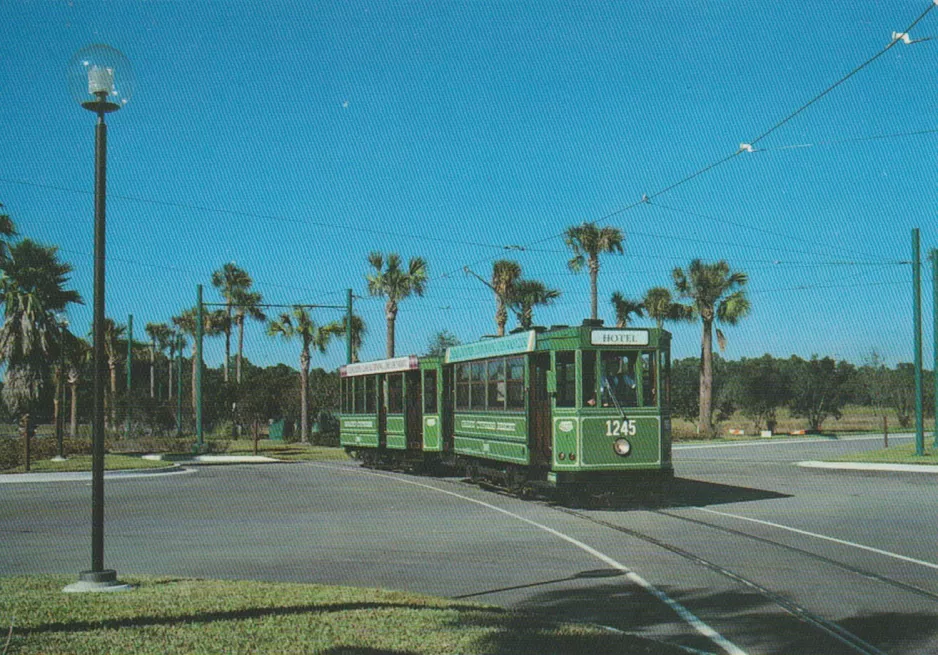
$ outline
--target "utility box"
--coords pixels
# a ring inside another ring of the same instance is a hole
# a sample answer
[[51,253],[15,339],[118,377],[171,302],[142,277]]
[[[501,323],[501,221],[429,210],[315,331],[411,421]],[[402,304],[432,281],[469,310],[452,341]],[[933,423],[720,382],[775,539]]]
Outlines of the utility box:
[[285,429],[286,421],[282,419],[281,420],[273,421],[269,424],[269,439],[275,441],[283,441],[286,431]]

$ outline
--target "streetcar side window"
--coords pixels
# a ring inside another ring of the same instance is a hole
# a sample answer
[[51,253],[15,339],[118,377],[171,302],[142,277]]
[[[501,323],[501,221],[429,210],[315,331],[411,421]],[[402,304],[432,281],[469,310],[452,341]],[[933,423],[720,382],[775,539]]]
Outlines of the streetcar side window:
[[402,374],[393,374],[388,376],[388,414],[399,414],[403,413],[403,378]]
[[582,351],[582,390],[581,388],[583,407],[593,407],[597,406],[596,381],[596,351],[588,350]]
[[506,397],[506,379],[505,360],[500,358],[487,361],[487,410],[504,410]]
[[659,351],[660,371],[661,371],[663,386],[663,406],[670,406],[671,399],[670,374],[670,356],[668,351]]
[[359,414],[365,413],[365,378],[355,378],[355,390],[354,413]]
[[437,411],[437,370],[425,370],[423,379],[424,385],[423,391],[424,403],[424,413],[429,414],[435,414]]
[[376,380],[374,376],[370,376],[365,379],[365,404],[364,411],[367,413],[372,414],[376,413]]
[[506,367],[507,379],[506,383],[507,391],[507,409],[514,410],[524,409],[524,361],[523,357],[514,357],[506,359]]
[[485,363],[480,361],[470,363],[470,408],[474,410],[485,410]]
[[643,351],[641,356],[642,402],[643,406],[653,407],[658,405],[657,392],[657,382],[655,354],[654,351]]
[[461,363],[456,365],[456,399],[455,403],[456,409],[466,410],[469,409],[470,388],[469,369],[469,363]]
[[557,388],[556,403],[556,407],[574,407],[576,400],[576,360],[574,351],[564,351],[556,353],[555,363],[556,371]]

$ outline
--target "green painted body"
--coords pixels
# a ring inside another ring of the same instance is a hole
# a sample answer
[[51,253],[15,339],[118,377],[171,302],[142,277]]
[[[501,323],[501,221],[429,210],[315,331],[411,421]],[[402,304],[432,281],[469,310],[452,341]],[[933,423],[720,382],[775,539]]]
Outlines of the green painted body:
[[340,416],[340,446],[353,448],[360,447],[379,447],[378,417],[374,414],[349,414]]
[[472,413],[454,413],[454,450],[457,454],[517,463],[526,465],[530,463],[530,454],[528,444],[527,420],[523,413],[470,412]]
[[[588,479],[591,473],[608,479],[608,473],[638,471],[671,473],[671,424],[669,408],[657,401],[667,396],[670,334],[662,330],[639,328],[619,329],[578,326],[539,332],[526,332],[452,348],[445,358],[423,358],[419,360],[420,382],[420,425],[405,425],[411,413],[387,415],[384,434],[379,434],[379,416],[343,415],[340,420],[342,445],[353,448],[386,446],[388,450],[448,454],[458,457],[529,467],[542,479],[557,484]],[[524,409],[473,410],[455,409],[456,367],[459,363],[524,356]],[[636,353],[634,407],[589,406],[585,401],[584,381],[593,398],[603,391],[603,380],[615,379],[613,375],[600,373],[600,355],[590,356],[592,369],[586,367],[585,360],[589,351],[613,351],[620,354]],[[566,406],[558,407],[557,384],[559,353],[566,353],[563,365],[576,373],[575,393],[568,384]],[[616,439],[628,439],[630,449],[626,457],[615,453]],[[404,384],[404,395],[418,393],[411,381]],[[594,370],[595,380],[585,382],[581,376],[588,370]],[[427,382],[430,369],[436,371],[435,386]],[[648,371],[641,353],[653,364]],[[436,397],[435,405],[427,398],[430,393]],[[654,382],[645,380],[654,373]],[[539,428],[549,434],[535,433]]]

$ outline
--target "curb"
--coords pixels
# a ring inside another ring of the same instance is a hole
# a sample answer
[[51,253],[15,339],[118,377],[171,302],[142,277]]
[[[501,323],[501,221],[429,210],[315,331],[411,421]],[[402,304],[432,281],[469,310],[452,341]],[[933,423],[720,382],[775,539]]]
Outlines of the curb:
[[804,461],[795,463],[800,467],[845,470],[870,471],[903,472],[925,473],[938,474],[938,465],[920,464],[898,464],[880,463],[846,462]]
[[153,461],[172,461],[176,465],[202,465],[235,464],[277,463],[281,463],[281,460],[264,456],[242,455],[201,455],[190,457],[183,459],[170,459],[166,458],[161,454],[142,455],[142,459]]
[[[49,482],[86,482],[92,479],[92,471],[77,471],[73,472],[40,472],[34,473],[0,474],[0,484],[44,483]],[[150,477],[160,475],[172,475],[194,472],[174,463],[169,466],[160,468],[142,469],[132,469],[105,471],[104,476],[106,480],[126,479],[140,477]]]

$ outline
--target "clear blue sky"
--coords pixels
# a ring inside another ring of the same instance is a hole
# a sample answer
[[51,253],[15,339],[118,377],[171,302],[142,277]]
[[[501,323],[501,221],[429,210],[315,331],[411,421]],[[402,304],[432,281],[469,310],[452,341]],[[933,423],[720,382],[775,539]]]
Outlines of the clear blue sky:
[[[384,2],[116,2],[7,0],[0,3],[0,125],[0,198],[24,235],[60,247],[88,304],[71,312],[76,331],[86,333],[91,317],[93,117],[70,100],[64,75],[69,58],[82,46],[103,41],[123,51],[136,67],[137,91],[130,105],[110,118],[107,313],[120,321],[133,312],[137,332],[194,304],[195,286],[228,260],[248,269],[268,302],[342,302],[346,286],[365,295],[366,254],[373,249],[426,257],[432,274],[427,297],[403,302],[398,322],[398,353],[423,352],[432,333],[447,328],[466,342],[493,331],[494,300],[481,283],[458,272],[465,263],[487,276],[491,257],[514,256],[527,274],[563,290],[557,306],[535,313],[539,324],[577,323],[589,312],[588,275],[570,275],[560,239],[541,243],[537,252],[503,252],[486,245],[530,244],[582,221],[600,219],[737,150],[884,46],[929,6],[930,0],[848,3],[792,2]],[[924,252],[936,245],[936,134],[830,144],[820,142],[935,129],[937,40],[896,47],[759,143],[769,151],[744,154],[654,200],[684,213],[643,205],[608,219],[627,234],[626,256],[604,258],[600,284],[602,314],[611,322],[610,292],[639,296],[650,286],[670,284],[670,270],[695,258],[720,259],[749,273],[753,315],[727,332],[727,357],[818,353],[859,361],[875,346],[891,363],[912,359],[910,266],[868,264],[910,259],[910,228],[922,227]],[[246,354],[259,363],[296,362],[295,348],[272,343],[257,324],[247,332]],[[367,299],[357,305],[368,325],[365,359],[384,356],[383,303]],[[674,327],[676,357],[699,353],[699,325]],[[938,8],[911,33],[916,37],[938,36]],[[314,364],[333,368],[345,355],[340,342]],[[925,279],[926,344],[930,344],[930,283]],[[431,236],[435,241],[357,231],[351,228]],[[207,347],[209,363],[220,362],[221,342]]]

